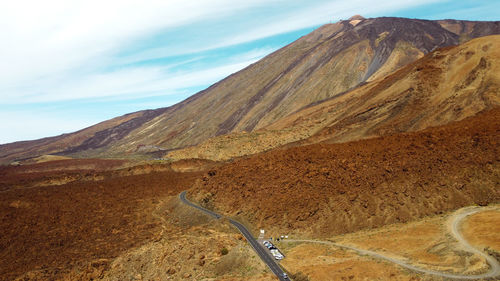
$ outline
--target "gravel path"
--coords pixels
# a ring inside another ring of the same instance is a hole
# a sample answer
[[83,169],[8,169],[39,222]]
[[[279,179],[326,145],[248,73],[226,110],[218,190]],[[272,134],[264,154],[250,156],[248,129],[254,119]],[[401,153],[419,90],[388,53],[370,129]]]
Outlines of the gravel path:
[[500,277],[500,263],[494,258],[471,246],[463,237],[460,232],[459,228],[463,220],[468,216],[484,210],[486,208],[473,207],[475,208],[469,208],[463,209],[455,213],[452,217],[452,226],[451,233],[464,248],[465,249],[473,253],[484,257],[490,266],[490,270],[485,273],[474,275],[470,275],[454,274],[417,267],[400,260],[382,255],[372,251],[361,249],[355,247],[343,245],[328,241],[308,240],[295,240],[293,239],[285,240],[282,242],[303,242],[323,244],[329,245],[354,251],[362,255],[366,255],[385,260],[399,265],[403,267],[417,272],[434,275],[447,278],[458,279],[465,279],[470,280]]

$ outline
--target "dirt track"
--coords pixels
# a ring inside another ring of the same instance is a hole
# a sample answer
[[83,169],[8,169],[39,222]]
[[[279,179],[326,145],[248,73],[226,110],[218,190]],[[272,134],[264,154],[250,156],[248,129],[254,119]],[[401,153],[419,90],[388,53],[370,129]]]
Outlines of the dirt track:
[[467,208],[460,210],[453,214],[452,221],[451,233],[456,240],[468,251],[479,255],[485,258],[491,267],[489,271],[485,273],[472,275],[453,274],[437,271],[415,266],[407,263],[407,262],[393,258],[371,251],[327,241],[300,239],[293,239],[285,240],[282,242],[291,243],[297,242],[316,243],[330,245],[341,248],[354,251],[361,255],[367,255],[379,259],[385,260],[411,270],[422,273],[448,278],[474,280],[479,279],[494,278],[500,276],[500,264],[496,259],[473,247],[464,239],[459,228],[465,218],[488,208],[477,208],[473,207],[471,208]]

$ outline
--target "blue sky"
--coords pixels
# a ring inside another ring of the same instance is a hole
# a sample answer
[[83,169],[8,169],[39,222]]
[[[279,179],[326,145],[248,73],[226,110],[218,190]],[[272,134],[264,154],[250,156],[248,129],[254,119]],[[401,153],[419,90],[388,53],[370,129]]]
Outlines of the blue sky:
[[0,121],[0,143],[41,138],[75,131],[107,119],[135,111],[169,106],[180,101],[256,61],[324,24],[360,14],[366,17],[393,16],[430,19],[499,20],[500,2],[476,0],[462,1],[419,0],[395,1],[352,0],[348,1],[282,0],[206,0],[202,1],[180,0],[89,0],[85,1],[69,0],[18,0],[0,2]]

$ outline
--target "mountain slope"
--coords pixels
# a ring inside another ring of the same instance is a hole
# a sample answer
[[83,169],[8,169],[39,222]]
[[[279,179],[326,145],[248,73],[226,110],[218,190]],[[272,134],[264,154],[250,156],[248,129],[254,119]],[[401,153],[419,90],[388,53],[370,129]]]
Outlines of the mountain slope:
[[[12,159],[37,156],[43,151],[81,157],[123,156],[136,150],[138,146],[147,145],[162,147],[171,150],[197,144],[211,137],[233,132],[254,131],[265,127],[307,106],[339,95],[367,81],[375,80],[439,47],[455,45],[465,40],[483,35],[500,33],[500,22],[433,21],[399,18],[379,18],[367,19],[356,17],[349,20],[323,26],[239,72],[234,74],[180,103],[168,108],[150,112],[140,112],[135,114],[149,117],[109,127],[86,129],[85,140],[77,138],[72,134],[44,141],[38,141],[0,147],[0,157]],[[20,147],[22,152],[11,153],[13,147]],[[54,140],[59,143],[55,146],[51,145]]]
[[306,108],[281,119],[262,130],[245,134],[236,134],[210,139],[197,146],[171,152],[168,155],[173,158],[205,158],[219,160],[256,153],[293,142],[300,145],[322,142],[343,142],[404,132],[416,131],[472,116],[481,111],[500,106],[500,35],[495,35],[475,39],[461,45],[438,50],[404,67],[390,75],[363,85],[343,95],[338,95],[318,104]]
[[484,205],[500,201],[500,148],[499,144],[500,108],[496,108],[457,122],[416,132],[404,133],[352,142],[331,144],[316,144],[270,151],[234,161],[208,172],[189,192],[191,197],[224,215],[237,216],[249,222],[254,229],[265,228],[266,232],[296,234],[296,236],[327,237],[338,234],[400,222],[404,222],[474,204]]
[[340,142],[369,137],[379,136],[401,132],[415,131],[472,116],[481,111],[500,106],[500,35],[479,38],[458,46],[438,50],[384,78],[359,88],[342,97],[332,99],[304,110],[279,121],[268,127],[274,129],[287,127],[293,124],[303,126],[311,126],[321,120],[327,131],[335,133],[326,135],[325,129],[317,133],[314,143],[327,135],[330,141]]

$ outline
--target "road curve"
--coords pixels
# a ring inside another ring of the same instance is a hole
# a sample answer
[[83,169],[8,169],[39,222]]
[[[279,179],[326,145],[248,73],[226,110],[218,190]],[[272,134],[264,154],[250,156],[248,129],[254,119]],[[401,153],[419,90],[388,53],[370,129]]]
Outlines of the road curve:
[[411,270],[418,272],[454,279],[469,280],[493,278],[500,276],[500,263],[494,258],[473,247],[464,239],[459,230],[462,220],[468,216],[481,211],[481,208],[470,208],[458,214],[454,215],[452,223],[452,234],[464,248],[485,258],[490,266],[490,270],[485,273],[474,275],[468,275],[452,274],[444,272],[426,269],[414,266],[397,259],[385,256],[372,251],[360,249],[355,247],[343,245],[328,241],[308,240],[297,240],[293,239],[285,240],[285,242],[303,242],[325,244],[354,251],[362,255],[367,255],[394,263]]
[[214,212],[197,205],[187,200],[186,195],[186,191],[182,191],[179,196],[182,202],[205,213],[215,218],[216,219],[220,219],[222,216]]
[[[237,221],[228,218],[230,223],[238,229],[261,259],[270,269],[281,281],[289,281],[289,279],[284,279],[282,276],[284,272],[276,263],[266,251],[258,242],[252,235],[248,229],[242,224]],[[182,202],[207,214],[211,216],[216,219],[222,218],[223,216],[219,214],[204,208],[193,203],[186,198],[186,191],[183,191],[179,196]]]

